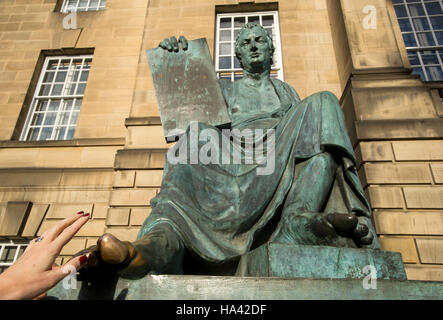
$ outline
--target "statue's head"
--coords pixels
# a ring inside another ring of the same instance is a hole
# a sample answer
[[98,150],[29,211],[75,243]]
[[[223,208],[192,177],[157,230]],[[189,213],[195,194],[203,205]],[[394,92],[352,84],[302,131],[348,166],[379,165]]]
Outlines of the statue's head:
[[248,23],[240,31],[236,40],[235,51],[237,57],[240,62],[242,68],[247,71],[253,73],[262,72],[270,69],[273,63],[273,55],[275,50],[272,39],[267,31],[260,25],[256,23]]

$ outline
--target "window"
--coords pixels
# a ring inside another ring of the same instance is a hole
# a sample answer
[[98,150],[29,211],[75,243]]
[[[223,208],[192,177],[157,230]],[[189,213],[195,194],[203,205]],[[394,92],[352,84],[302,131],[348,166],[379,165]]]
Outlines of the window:
[[64,0],[61,8],[61,12],[66,13],[70,12],[87,11],[93,11],[104,10],[106,5],[106,0]]
[[30,111],[27,117],[24,128],[21,135],[20,140],[32,141],[43,140],[68,140],[73,138],[84,94],[92,60],[92,55],[86,55],[82,56],[75,56],[47,57],[40,75],[36,89],[32,99]]
[[414,74],[420,75],[423,81],[443,81],[443,73],[442,69],[443,65],[443,0],[434,1],[430,0],[393,0],[394,7],[396,12],[402,34]]
[[222,79],[229,79],[232,81],[240,79],[244,76],[238,60],[235,55],[235,42],[241,28],[246,24],[250,22],[256,22],[262,25],[268,32],[271,36],[273,40],[275,48],[274,59],[274,63],[271,70],[271,77],[283,80],[282,58],[281,51],[280,35],[278,17],[278,11],[270,11],[266,12],[257,12],[232,14],[217,14],[216,21],[216,35],[215,64],[217,76]]
[[13,241],[11,240],[8,242],[0,242],[0,273],[1,273],[14,263],[23,253],[29,243],[27,240],[17,240]]

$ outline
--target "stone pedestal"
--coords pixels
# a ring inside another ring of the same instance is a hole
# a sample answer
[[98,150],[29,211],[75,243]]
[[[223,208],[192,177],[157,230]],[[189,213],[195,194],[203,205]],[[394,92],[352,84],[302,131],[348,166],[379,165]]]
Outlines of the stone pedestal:
[[389,280],[376,280],[376,289],[364,289],[363,279],[299,279],[277,278],[225,277],[191,276],[163,275],[155,276],[151,275],[139,280],[131,281],[121,279],[111,285],[104,285],[80,283],[77,289],[64,289],[61,283],[48,292],[48,299],[75,300],[115,299],[120,300],[311,300],[381,300],[400,300],[411,299],[418,300],[443,299],[443,282],[432,282]]
[[[443,282],[407,281],[400,254],[386,251],[312,246],[296,246],[273,243],[268,243],[245,255],[240,262],[236,277],[172,275],[150,275],[138,280],[124,280],[116,277],[90,283],[78,283],[76,288],[69,288],[62,282],[48,292],[48,299],[77,300],[115,299],[120,300],[285,300],[327,299],[331,300],[415,299],[443,299]],[[373,266],[377,272],[377,279],[372,278],[369,272],[368,265]]]
[[291,245],[276,243],[267,243],[245,255],[241,258],[237,273],[240,276],[269,277],[308,278],[317,279],[361,279],[368,275],[372,266],[376,272],[376,279],[387,279],[405,280],[407,279],[401,255],[400,253],[368,249],[341,248],[321,246],[311,246]]

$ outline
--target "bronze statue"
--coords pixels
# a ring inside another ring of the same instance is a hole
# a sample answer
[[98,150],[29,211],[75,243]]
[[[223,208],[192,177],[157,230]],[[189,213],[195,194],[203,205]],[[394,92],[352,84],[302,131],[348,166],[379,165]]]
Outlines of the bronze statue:
[[[220,81],[232,122],[232,128],[275,130],[275,168],[270,175],[256,175],[257,164],[216,165],[190,164],[172,164],[165,160],[164,175],[160,193],[151,202],[153,213],[146,219],[135,243],[122,242],[107,233],[99,239],[97,246],[89,249],[92,253],[86,272],[102,269],[111,269],[128,278],[138,278],[148,274],[173,274],[192,273],[231,274],[240,256],[268,241],[299,245],[317,245],[358,248],[380,248],[370,218],[372,213],[356,172],[356,159],[344,123],[344,118],[337,99],[331,92],[320,92],[301,101],[295,90],[288,84],[270,77],[274,48],[272,40],[265,29],[254,23],[249,23],[240,32],[236,42],[236,53],[244,71],[244,78],[235,82]],[[187,40],[181,36],[179,41],[173,37],[160,43],[160,47],[172,54],[187,49]],[[197,130],[213,129],[222,134],[220,130],[199,122]]]

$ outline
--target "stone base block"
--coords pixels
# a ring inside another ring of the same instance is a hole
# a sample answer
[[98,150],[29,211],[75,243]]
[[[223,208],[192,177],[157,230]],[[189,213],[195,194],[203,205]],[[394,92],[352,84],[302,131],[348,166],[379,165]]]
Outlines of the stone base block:
[[388,279],[405,280],[407,279],[401,255],[400,253],[377,250],[367,249],[339,248],[335,247],[290,245],[277,243],[267,243],[250,252],[242,257],[237,272],[237,276],[302,278],[323,279],[361,279],[369,275],[372,269],[378,279]]
[[157,276],[151,275],[139,280],[132,281],[120,279],[115,281],[111,280],[104,283],[79,283],[76,289],[64,287],[62,282],[48,292],[48,299],[75,300],[102,300],[106,299],[129,300],[311,300],[402,300],[411,299],[418,300],[443,299],[443,282],[434,282],[383,280],[369,281],[370,287],[368,289],[368,282],[363,279],[298,279],[276,278],[220,277],[196,276],[161,275]]

